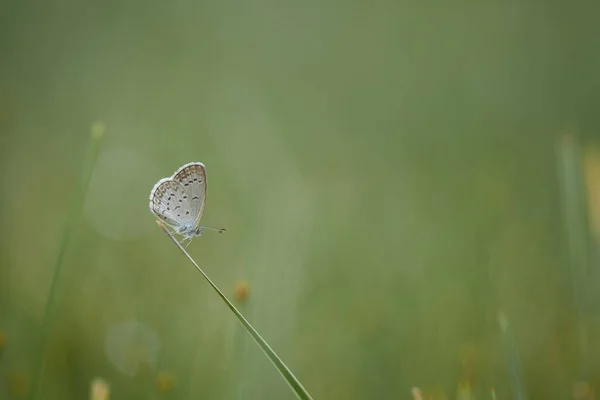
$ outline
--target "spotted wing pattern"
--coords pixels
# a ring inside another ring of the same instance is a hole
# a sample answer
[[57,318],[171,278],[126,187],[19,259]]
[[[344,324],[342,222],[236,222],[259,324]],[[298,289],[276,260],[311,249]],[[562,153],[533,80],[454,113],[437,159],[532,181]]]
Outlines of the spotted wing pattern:
[[194,227],[198,226],[203,213],[206,197],[206,168],[201,162],[193,162],[185,165],[178,169],[172,177],[173,181],[177,182],[183,187],[190,202],[191,213],[194,217]]
[[162,220],[173,227],[179,234],[190,230],[195,227],[195,221],[196,217],[193,213],[191,202],[186,190],[177,182],[169,178],[164,178],[157,183],[150,194],[150,208],[153,213]]

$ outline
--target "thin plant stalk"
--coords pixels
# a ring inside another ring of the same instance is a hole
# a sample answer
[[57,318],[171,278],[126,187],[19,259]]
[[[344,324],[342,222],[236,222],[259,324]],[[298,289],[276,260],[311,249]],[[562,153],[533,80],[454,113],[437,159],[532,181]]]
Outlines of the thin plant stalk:
[[162,222],[157,220],[159,226],[170,238],[176,245],[193,264],[228,307],[235,315],[262,350],[274,365],[292,389],[298,399],[307,400],[314,400],[301,383],[275,352],[259,334],[254,328],[237,309],[233,304],[199,266],[195,261],[171,233]]
[[35,369],[33,373],[31,389],[28,394],[28,399],[33,400],[40,399],[43,374],[46,360],[46,347],[51,329],[56,307],[58,290],[58,284],[63,264],[65,253],[78,220],[81,213],[85,197],[96,161],[100,146],[100,140],[104,133],[105,128],[103,123],[97,122],[92,125],[91,132],[91,141],[87,156],[84,160],[83,165],[83,175],[77,186],[76,192],[72,200],[65,227],[60,244],[44,312],[42,325],[40,331],[40,337],[37,350],[35,354],[37,358],[33,365]]
[[582,161],[581,147],[573,135],[565,135],[557,146],[558,170],[562,201],[563,217],[566,234],[569,267],[572,275],[571,283],[576,309],[579,356],[579,374],[585,376],[590,372],[589,328],[586,318],[586,305],[589,301],[590,260],[589,251],[590,242],[588,220],[588,210]]
[[514,335],[510,328],[510,325],[507,317],[501,310],[498,314],[498,320],[503,336],[505,343],[505,347],[507,351],[509,372],[513,389],[514,398],[518,400],[528,400],[523,386],[522,380],[523,372],[522,374],[520,359]]

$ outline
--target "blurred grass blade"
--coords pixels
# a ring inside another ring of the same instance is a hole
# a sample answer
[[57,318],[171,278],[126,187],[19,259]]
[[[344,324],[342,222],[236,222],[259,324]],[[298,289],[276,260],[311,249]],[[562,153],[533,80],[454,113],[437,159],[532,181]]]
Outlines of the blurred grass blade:
[[517,400],[528,400],[523,387],[523,375],[518,350],[514,336],[510,328],[510,324],[506,315],[502,311],[498,311],[498,321],[503,335],[504,343],[508,358],[509,375],[513,389],[514,398]]
[[169,231],[162,222],[157,220],[157,223],[162,229],[193,264],[208,282],[215,291],[228,307],[236,316],[259,346],[291,387],[299,399],[306,400],[312,400],[311,396],[291,371],[253,327],[237,309],[233,304],[212,281]]
[[33,373],[31,389],[29,392],[28,399],[34,400],[39,398],[45,363],[45,357],[47,341],[52,327],[52,321],[55,312],[58,290],[58,282],[63,263],[65,253],[76,224],[81,213],[85,197],[96,161],[100,146],[100,140],[104,134],[105,126],[102,122],[97,122],[92,125],[91,132],[91,141],[87,156],[83,162],[81,179],[76,186],[76,192],[73,198],[70,206],[66,224],[62,237],[57,257],[55,263],[54,271],[45,308],[38,346],[35,356],[38,357],[33,364],[35,369]]
[[558,142],[557,149],[558,175],[561,192],[564,224],[567,242],[568,260],[571,276],[572,294],[576,306],[579,360],[579,374],[585,376],[589,374],[591,362],[589,358],[589,329],[586,319],[586,305],[589,301],[589,297],[592,290],[589,285],[590,279],[590,264],[589,247],[590,243],[588,219],[588,207],[586,194],[581,146],[573,135],[566,135]]

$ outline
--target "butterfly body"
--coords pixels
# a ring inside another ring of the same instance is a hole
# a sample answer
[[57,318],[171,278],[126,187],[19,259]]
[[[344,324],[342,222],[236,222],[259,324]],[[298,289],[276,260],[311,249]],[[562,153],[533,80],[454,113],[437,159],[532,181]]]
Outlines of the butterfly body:
[[173,228],[177,234],[183,236],[185,240],[200,236],[206,228],[224,233],[225,229],[221,229],[199,226],[206,200],[206,169],[203,163],[193,162],[182,166],[170,177],[159,180],[150,193],[149,202],[150,210],[161,220]]

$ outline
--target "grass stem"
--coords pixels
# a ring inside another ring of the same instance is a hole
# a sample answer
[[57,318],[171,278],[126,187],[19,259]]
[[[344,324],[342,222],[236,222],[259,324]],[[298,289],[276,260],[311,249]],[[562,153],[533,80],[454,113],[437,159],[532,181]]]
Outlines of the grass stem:
[[233,304],[214,283],[170,232],[162,222],[157,220],[159,226],[170,238],[176,245],[193,264],[228,307],[235,315],[262,350],[274,365],[295,393],[298,399],[307,400],[312,400],[311,396],[291,371],[254,328],[237,309]]
[[82,180],[78,183],[76,192],[72,200],[63,234],[61,240],[48,295],[43,316],[43,320],[40,332],[40,336],[37,350],[34,356],[37,358],[33,364],[34,368],[31,387],[28,393],[28,400],[36,400],[40,398],[40,392],[46,359],[46,349],[49,335],[52,329],[52,324],[55,314],[58,295],[58,285],[65,254],[72,235],[81,213],[85,197],[96,161],[99,150],[100,139],[102,138],[105,128],[103,123],[97,122],[92,125],[91,132],[91,141],[87,156],[84,160]]

